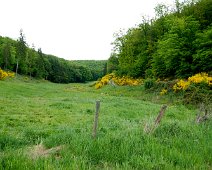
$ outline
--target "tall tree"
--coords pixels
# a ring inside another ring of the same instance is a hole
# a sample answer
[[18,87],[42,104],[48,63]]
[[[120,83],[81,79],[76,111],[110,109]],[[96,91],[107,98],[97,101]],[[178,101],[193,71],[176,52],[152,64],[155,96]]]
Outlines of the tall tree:
[[44,63],[45,65],[44,60],[44,56],[41,49],[42,48],[38,48],[38,50],[37,55],[38,53],[36,60],[36,67],[35,76],[38,78],[45,78],[46,74],[45,76],[46,72],[45,67]]
[[4,69],[8,69],[11,56],[10,49],[10,45],[7,43],[5,43],[2,47],[2,53],[3,59],[2,57],[3,61],[3,67]]
[[28,58],[27,62],[28,68],[28,73],[30,76],[30,78],[35,74],[36,66],[37,68],[36,61],[37,54],[35,50],[34,44],[33,43],[32,48],[28,48],[27,53],[27,60]]
[[113,52],[107,62],[107,73],[112,73],[113,71],[117,71],[118,67],[118,58],[117,54],[114,53]]
[[3,38],[1,38],[0,45],[0,66],[5,69],[13,70],[14,65],[15,63],[15,59],[16,51],[14,45],[15,44],[14,41],[13,41],[7,37]]
[[193,63],[192,67],[195,73],[203,72],[212,71],[212,26],[211,26],[202,33],[197,34],[197,38],[194,42],[194,46],[196,47],[196,51],[193,56]]
[[[163,38],[158,41],[158,48],[156,53],[157,57],[155,58],[160,58],[163,62],[164,60],[165,68],[165,76],[168,77],[172,76],[183,77],[187,77],[191,75],[192,73],[192,55],[194,52],[193,42],[195,39],[195,35],[198,30],[199,26],[199,23],[192,17],[181,18],[173,17],[171,21],[169,22],[172,22],[172,26],[168,33],[165,34]],[[157,66],[160,70],[161,66],[159,65],[153,64],[155,70],[155,72],[156,70],[158,75]]]
[[25,39],[22,28],[20,31],[20,36],[17,41],[16,50],[16,76],[18,72],[18,69],[21,74],[26,74],[27,72],[27,66],[26,62],[27,56],[27,48]]

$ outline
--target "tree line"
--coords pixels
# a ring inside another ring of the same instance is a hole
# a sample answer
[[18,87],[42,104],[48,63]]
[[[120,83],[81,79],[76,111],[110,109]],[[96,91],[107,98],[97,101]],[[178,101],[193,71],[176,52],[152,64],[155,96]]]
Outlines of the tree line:
[[[17,41],[10,38],[0,36],[0,67],[5,70],[10,70],[22,75],[26,75],[40,79],[45,79],[57,83],[85,82],[88,81],[95,80],[102,76],[104,69],[100,70],[95,70],[95,68],[91,69],[88,67],[57,57],[52,55],[44,54],[41,49],[35,50],[34,44],[31,48],[26,42],[25,37],[22,30],[20,32],[20,36]],[[101,63],[99,65],[103,67]]]
[[95,81],[96,80],[99,78],[102,78],[107,72],[107,60],[73,60],[72,63],[79,66],[83,66],[89,69],[90,71],[91,69],[91,72]]
[[116,72],[117,75],[127,75],[132,77],[155,78],[185,78],[200,72],[212,72],[212,0],[189,0],[182,2],[175,0],[175,4],[172,8],[164,4],[160,4],[155,7],[155,17],[151,19],[147,17],[142,17],[142,23],[135,27],[130,29],[126,32],[120,31],[115,34],[115,41],[113,42],[114,48],[107,63],[107,73]]

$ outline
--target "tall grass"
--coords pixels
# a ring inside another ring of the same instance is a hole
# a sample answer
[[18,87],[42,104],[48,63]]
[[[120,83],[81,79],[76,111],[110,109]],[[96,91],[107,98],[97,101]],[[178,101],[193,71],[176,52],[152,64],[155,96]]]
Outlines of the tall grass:
[[[200,124],[195,124],[196,109],[190,109],[180,104],[170,104],[161,123],[152,134],[146,134],[143,130],[145,125],[153,122],[157,115],[163,103],[168,103],[168,98],[156,96],[158,94],[148,94],[144,92],[144,86],[134,87],[110,87],[108,86],[98,90],[94,89],[87,84],[71,84],[65,85],[46,82],[41,82],[33,80],[9,80],[0,82],[0,169],[105,169],[212,169],[212,126],[210,121]],[[59,152],[50,154],[46,157],[41,156],[33,160],[30,148],[39,144],[44,145],[47,149],[58,146],[63,146]],[[96,100],[101,100],[101,104],[97,139],[92,139],[92,131]]]

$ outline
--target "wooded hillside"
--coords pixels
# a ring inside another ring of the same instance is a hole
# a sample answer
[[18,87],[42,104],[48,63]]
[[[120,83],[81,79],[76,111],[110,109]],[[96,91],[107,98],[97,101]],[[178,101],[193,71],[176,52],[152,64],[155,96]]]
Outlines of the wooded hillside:
[[103,72],[105,66],[106,65],[102,64],[107,62],[102,62],[94,61],[88,63],[96,63],[96,67],[91,68],[91,66],[84,64],[89,61],[86,61],[81,65],[76,62],[72,62],[52,55],[44,54],[40,48],[36,51],[34,45],[30,48],[27,44],[22,29],[20,32],[20,36],[17,41],[7,37],[0,37],[0,67],[5,70],[8,70],[16,72],[19,74],[26,75],[37,78],[41,78],[57,83],[86,82],[84,81],[96,80],[100,77],[102,77],[104,73]]
[[108,61],[107,69],[109,73],[115,71],[119,76],[126,75],[133,77],[152,78],[152,77],[159,78],[185,78],[200,72],[208,72],[212,71],[212,0],[188,0],[181,4],[178,0],[175,0],[175,7],[171,8],[162,3],[154,8],[156,13],[155,18],[151,18],[143,17],[142,23],[135,27],[130,29],[124,34],[122,30],[116,34],[116,39],[113,43],[114,45],[114,49]]
[[89,69],[90,70],[92,75],[95,80],[96,80],[101,77],[103,77],[106,73],[107,65],[107,61],[105,60],[72,60],[74,61],[70,61],[74,64],[79,66],[83,66]]

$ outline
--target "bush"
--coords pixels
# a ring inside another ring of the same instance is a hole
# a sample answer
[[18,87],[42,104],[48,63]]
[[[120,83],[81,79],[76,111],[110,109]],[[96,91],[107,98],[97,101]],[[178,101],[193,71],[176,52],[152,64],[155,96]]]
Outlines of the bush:
[[190,104],[197,105],[201,103],[205,103],[203,104],[208,105],[211,103],[212,103],[212,92],[209,86],[208,87],[206,83],[202,83],[198,84],[191,84],[184,94],[184,103],[186,104]]
[[147,79],[144,81],[144,85],[145,89],[152,89],[150,88],[154,87],[155,83],[155,80],[153,79]]
[[212,87],[212,77],[205,73],[199,73],[195,75],[190,77],[186,80],[179,80],[173,87],[174,92],[177,92],[184,91],[183,95],[184,101],[182,101],[186,104],[192,104],[196,105],[202,103],[206,104],[204,105],[209,105],[212,101],[212,91],[211,93]]
[[136,86],[141,84],[142,83],[142,79],[135,79],[131,77],[126,76],[120,77],[117,76],[113,73],[109,74],[108,74],[101,78],[101,80],[97,81],[96,85],[95,83],[95,88],[98,89],[104,86],[105,85],[106,85],[112,80],[116,85],[123,86],[127,85],[132,86]]
[[14,77],[15,74],[11,72],[7,72],[3,70],[0,68],[0,80],[2,80],[6,78],[7,77]]

